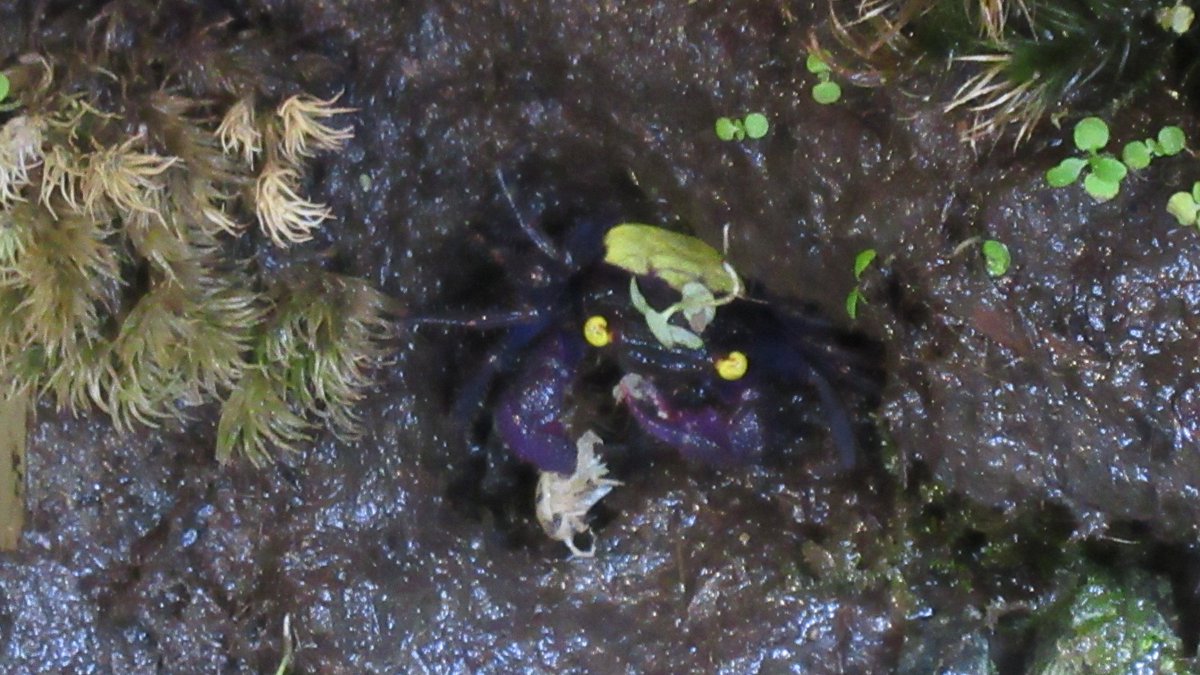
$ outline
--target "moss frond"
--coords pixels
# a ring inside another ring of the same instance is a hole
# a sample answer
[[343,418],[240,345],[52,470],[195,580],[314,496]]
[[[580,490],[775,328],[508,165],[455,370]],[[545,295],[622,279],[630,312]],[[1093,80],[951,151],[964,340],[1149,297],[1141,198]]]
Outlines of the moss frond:
[[282,369],[296,396],[305,409],[323,419],[339,434],[350,437],[356,436],[359,421],[352,410],[372,381],[370,371],[382,365],[387,353],[385,343],[391,333],[390,323],[386,318],[388,298],[361,280],[323,272],[319,272],[280,289],[273,329],[266,334],[265,351],[267,362],[274,368]]
[[151,420],[178,417],[178,403],[195,405],[214,398],[233,387],[241,376],[244,366],[243,356],[250,347],[254,328],[261,319],[262,312],[253,293],[232,288],[184,286],[169,280],[158,284],[142,297],[125,319],[111,350],[117,378],[106,386],[108,394],[103,406],[119,425],[128,427],[133,420],[149,424]]
[[320,419],[333,433],[352,439],[360,433],[360,422],[353,409],[372,382],[371,371],[383,365],[388,352],[386,344],[392,332],[388,318],[390,299],[361,280],[316,270],[305,270],[273,288],[274,309],[255,351],[255,363],[249,366],[223,406],[218,432],[218,459],[226,461],[238,450],[258,464],[267,458],[270,445],[287,451],[306,441],[313,426],[306,418]]
[[[1016,14],[1022,15],[1032,27],[1033,17],[1025,0],[975,0],[979,26],[983,37],[993,42],[1000,43],[1005,40],[1006,30],[1010,17]],[[969,13],[971,8],[971,0],[965,0]]]
[[177,171],[169,175],[167,193],[170,199],[170,211],[189,223],[189,228],[203,234],[208,238],[214,238],[221,234],[240,236],[246,227],[232,216],[234,196],[228,193],[249,180],[240,179],[219,184],[199,177],[189,172]]
[[74,212],[80,210],[78,199],[80,181],[84,174],[84,169],[78,164],[79,155],[70,151],[64,145],[55,145],[46,153],[43,163],[43,171],[39,194],[39,203],[50,211],[51,215],[57,219],[57,215],[52,206],[54,202],[59,201]]
[[1018,81],[1009,75],[1013,60],[1011,52],[963,57],[959,61],[983,64],[983,69],[960,86],[944,109],[947,113],[962,108],[973,114],[972,124],[959,135],[967,142],[973,145],[981,140],[998,137],[1012,126],[1016,127],[1014,144],[1019,144],[1029,136],[1037,122],[1041,120],[1049,104],[1049,84],[1036,72],[1024,81]]
[[97,338],[82,343],[70,350],[58,354],[46,353],[38,347],[31,348],[26,355],[31,363],[40,358],[40,367],[49,373],[44,379],[43,390],[51,393],[59,410],[79,411],[94,403],[107,412],[105,394],[108,385],[119,378],[110,361],[111,345],[105,339]]
[[166,157],[155,154],[135,151],[134,147],[143,143],[142,136],[134,136],[119,145],[101,148],[91,155],[81,182],[82,200],[85,211],[95,214],[103,207],[105,198],[122,216],[134,213],[156,213],[156,197],[164,188],[162,174],[179,160],[175,157]]
[[222,406],[217,432],[216,458],[220,462],[226,463],[238,452],[256,465],[261,465],[270,459],[270,446],[290,450],[310,440],[309,430],[311,426],[303,417],[296,413],[286,399],[286,385],[278,375],[271,373],[264,365],[249,368]]
[[320,226],[323,221],[334,218],[332,212],[326,205],[309,201],[298,194],[300,174],[290,166],[268,160],[257,180],[255,194],[256,215],[262,227],[279,247],[285,247],[290,243],[302,243],[312,239],[312,231]]
[[43,136],[46,122],[38,116],[19,115],[6,122],[0,130],[0,205],[6,202],[23,201],[21,190],[31,183],[29,171],[41,164],[43,153]]
[[262,132],[257,128],[253,97],[244,97],[231,106],[224,116],[216,131],[222,149],[226,154],[241,155],[242,162],[248,168],[253,166],[257,157],[262,151]]
[[341,95],[340,93],[328,99],[324,100],[308,95],[296,95],[287,99],[278,107],[277,112],[283,126],[282,143],[282,154],[289,163],[296,164],[306,158],[314,155],[314,149],[335,150],[342,148],[346,141],[353,137],[352,127],[332,128],[321,121],[336,115],[353,112],[353,108],[339,108],[334,105]]
[[57,220],[45,217],[41,207],[26,203],[13,207],[13,220],[24,225],[18,230],[22,238],[22,254],[16,257],[12,267],[12,284],[23,298],[17,308],[23,317],[29,342],[44,346],[49,353],[57,354],[71,351],[79,340],[92,340],[99,336],[102,308],[114,308],[116,289],[120,282],[117,253],[106,241],[110,233],[101,222],[82,213],[65,214]]

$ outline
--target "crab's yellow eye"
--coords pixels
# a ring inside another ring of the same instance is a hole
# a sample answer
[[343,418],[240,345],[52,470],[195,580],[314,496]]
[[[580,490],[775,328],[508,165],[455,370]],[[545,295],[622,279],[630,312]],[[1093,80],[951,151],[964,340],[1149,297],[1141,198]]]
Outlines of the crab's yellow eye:
[[583,327],[584,337],[589,344],[595,347],[603,347],[609,344],[612,340],[612,336],[608,328],[607,320],[602,316],[595,315],[587,319]]
[[717,360],[715,365],[718,375],[722,378],[730,381],[739,379],[745,375],[748,367],[748,360],[745,354],[739,351],[733,351],[724,357]]

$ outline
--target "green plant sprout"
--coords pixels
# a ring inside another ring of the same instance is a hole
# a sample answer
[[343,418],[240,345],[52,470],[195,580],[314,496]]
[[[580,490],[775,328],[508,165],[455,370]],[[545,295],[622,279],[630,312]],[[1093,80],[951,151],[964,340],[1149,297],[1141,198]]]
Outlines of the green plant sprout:
[[1011,263],[1011,255],[1007,246],[1003,243],[999,241],[990,239],[983,242],[981,247],[981,251],[985,261],[986,268],[989,275],[994,278],[1003,276],[1007,273]]
[[1122,159],[1129,169],[1140,170],[1148,167],[1152,160],[1157,157],[1173,156],[1183,151],[1186,146],[1186,135],[1179,126],[1164,126],[1159,132],[1156,139],[1146,139],[1142,141],[1132,141],[1123,148]]
[[809,72],[816,75],[820,81],[812,89],[812,97],[818,104],[827,105],[837,102],[841,96],[841,88],[836,82],[832,81],[832,70],[826,61],[816,52],[809,52],[806,61],[806,67]]
[[1121,161],[1108,152],[1101,152],[1109,142],[1110,134],[1107,124],[1098,117],[1088,117],[1077,123],[1074,129],[1073,140],[1078,149],[1086,153],[1087,157],[1068,157],[1046,173],[1047,184],[1055,188],[1068,186],[1078,180],[1086,167],[1089,171],[1083,181],[1084,188],[1092,197],[1101,202],[1110,200],[1119,193],[1121,182],[1128,174],[1129,169],[1138,170],[1146,168],[1155,157],[1170,156],[1180,153],[1186,146],[1186,138],[1182,129],[1176,126],[1166,126],[1159,131],[1157,138],[1131,142],[1123,148]]
[[1165,30],[1181,35],[1187,32],[1191,27],[1195,18],[1195,10],[1179,1],[1175,6],[1160,9],[1156,16],[1160,26]]
[[1166,209],[1182,226],[1200,226],[1200,180],[1193,184],[1191,192],[1178,192],[1172,195],[1167,202]]
[[0,72],[0,112],[7,112],[15,110],[20,106],[20,102],[16,100],[10,101],[6,101],[11,93],[11,82],[7,74]]
[[845,302],[846,311],[849,317],[853,320],[857,318],[859,304],[868,302],[861,290],[862,275],[877,257],[876,249],[864,249],[856,255],[853,269],[856,282],[855,286],[848,295]]
[[747,115],[742,119],[723,117],[718,118],[715,125],[715,133],[723,141],[742,140],[747,137],[755,140],[763,138],[769,130],[769,122],[764,114],[755,112]]

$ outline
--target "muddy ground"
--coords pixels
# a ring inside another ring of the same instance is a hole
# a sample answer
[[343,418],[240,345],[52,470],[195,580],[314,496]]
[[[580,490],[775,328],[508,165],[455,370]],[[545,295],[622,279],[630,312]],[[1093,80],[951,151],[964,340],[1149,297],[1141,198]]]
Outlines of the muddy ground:
[[[829,319],[881,343],[887,380],[874,421],[881,437],[857,472],[843,473],[824,433],[793,439],[783,465],[714,471],[662,455],[641,464],[609,498],[594,560],[569,560],[551,540],[511,537],[459,487],[471,451],[449,402],[491,338],[454,330],[400,329],[395,360],[362,406],[368,433],[356,443],[327,438],[266,468],[214,463],[212,415],[180,427],[119,435],[100,413],[73,418],[41,405],[29,448],[29,522],[21,550],[0,557],[0,658],[6,672],[273,672],[281,660],[285,616],[298,636],[291,672],[980,672],[1027,672],[1038,659],[1037,612],[1070,593],[1072,573],[1146,574],[1185,654],[1196,649],[1195,542],[1200,522],[1200,388],[1195,316],[1200,316],[1200,235],[1175,223],[1161,205],[1196,177],[1193,159],[1162,160],[1103,205],[1076,189],[1049,190],[1042,175],[1066,154],[1066,132],[1045,124],[1021,147],[970,148],[957,140],[962,119],[941,109],[963,75],[936,68],[875,89],[847,86],[841,103],[818,106],[804,62],[810,31],[828,21],[826,2],[366,1],[209,3],[247,23],[302,34],[340,66],[320,95],[345,91],[356,139],[315,174],[312,191],[338,214],[308,251],[331,251],[330,264],[371,281],[418,313],[436,311],[448,297],[474,307],[515,300],[507,285],[470,300],[470,255],[496,234],[521,237],[498,184],[505,175],[521,215],[601,213],[688,229],[717,246],[730,226],[729,260],[775,294],[816,306]],[[35,48],[63,49],[104,2],[74,13],[52,3],[17,3],[0,45],[6,58]],[[1198,132],[1194,111],[1161,88],[1111,121],[1121,142],[1170,123]],[[764,111],[772,128],[760,141],[722,142],[712,132],[716,117]],[[862,284],[868,301],[852,323],[843,309],[856,253],[871,246],[880,256]],[[990,278],[976,248],[955,249],[973,236],[1006,241],[1014,262],[1007,276]]]

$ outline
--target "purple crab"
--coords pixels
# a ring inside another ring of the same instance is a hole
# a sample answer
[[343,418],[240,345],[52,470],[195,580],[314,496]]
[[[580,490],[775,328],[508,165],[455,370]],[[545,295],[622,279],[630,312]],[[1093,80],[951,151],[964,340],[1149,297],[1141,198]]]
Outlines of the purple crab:
[[[734,276],[736,289],[690,313],[687,321],[661,319],[655,327],[647,306],[665,307],[680,299],[679,270],[655,261],[623,266],[606,262],[606,238],[615,220],[581,219],[555,238],[521,221],[527,244],[515,247],[504,259],[527,261],[515,276],[518,309],[483,314],[468,321],[435,321],[501,332],[498,341],[459,395],[458,416],[470,424],[478,444],[494,446],[541,471],[569,474],[575,469],[577,440],[587,429],[620,427],[614,416],[630,415],[637,429],[688,459],[716,467],[761,462],[775,445],[785,444],[797,433],[795,421],[816,404],[845,466],[854,464],[858,451],[858,434],[842,392],[861,400],[879,386],[870,355],[848,344],[832,324],[761,293],[753,283],[747,292]],[[708,285],[719,286],[721,264],[733,274],[720,255],[699,240],[648,226],[636,226],[651,237],[666,236],[681,246],[699,247],[718,264]],[[664,331],[683,335],[683,345],[663,336]],[[705,276],[683,264],[683,275]]]

